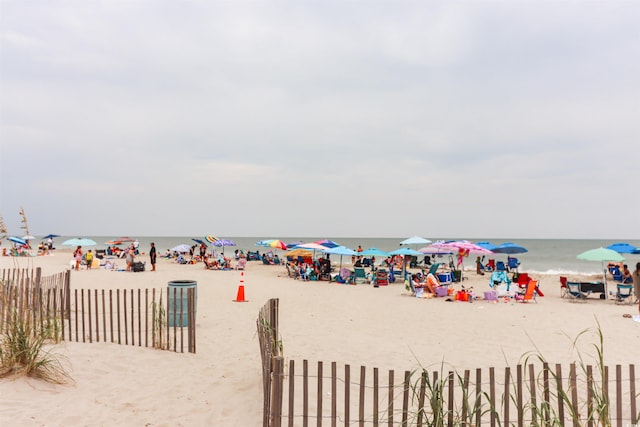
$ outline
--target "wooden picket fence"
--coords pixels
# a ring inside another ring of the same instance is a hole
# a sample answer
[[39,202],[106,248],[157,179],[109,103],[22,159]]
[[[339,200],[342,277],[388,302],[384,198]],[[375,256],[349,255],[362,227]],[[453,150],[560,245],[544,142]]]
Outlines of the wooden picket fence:
[[467,370],[461,373],[444,370],[429,372],[425,370],[406,371],[399,377],[390,369],[384,376],[378,368],[369,369],[363,366],[352,376],[350,364],[339,370],[337,363],[331,362],[329,371],[325,372],[325,363],[318,361],[315,366],[303,359],[301,369],[294,359],[285,364],[277,328],[278,299],[272,299],[267,302],[259,312],[257,325],[262,359],[264,394],[263,427],[323,425],[365,426],[530,426],[605,426],[628,427],[637,425],[639,419],[637,381],[634,364],[625,367],[616,364],[613,379],[609,367],[570,364],[567,374],[560,365],[525,363],[499,372],[496,368]]
[[196,352],[196,289],[167,288],[165,292],[158,289],[100,290],[70,289],[70,271],[43,278],[39,268],[34,271],[24,270],[4,270],[1,275],[0,298],[0,333],[7,331],[14,316],[22,321],[37,325],[49,324],[54,341],[64,340],[87,343],[98,342],[108,342],[126,345],[150,347],[178,352]]

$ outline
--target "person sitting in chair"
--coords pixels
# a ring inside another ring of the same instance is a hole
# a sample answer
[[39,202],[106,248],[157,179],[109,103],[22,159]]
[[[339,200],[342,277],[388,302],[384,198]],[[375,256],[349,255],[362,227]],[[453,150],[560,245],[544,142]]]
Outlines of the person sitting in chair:
[[633,283],[633,279],[631,274],[628,268],[628,265],[626,264],[623,265],[622,278],[622,283],[625,284]]

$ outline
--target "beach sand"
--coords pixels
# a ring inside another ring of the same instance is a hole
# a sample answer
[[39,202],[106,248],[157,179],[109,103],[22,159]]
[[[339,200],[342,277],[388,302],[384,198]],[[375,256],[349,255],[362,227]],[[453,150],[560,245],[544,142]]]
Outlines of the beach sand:
[[[609,365],[637,363],[640,324],[622,316],[626,313],[637,314],[637,306],[622,306],[592,297],[585,303],[571,303],[561,297],[558,276],[538,276],[544,296],[535,303],[447,302],[446,298],[420,299],[410,296],[401,282],[377,288],[367,285],[354,286],[323,282],[303,282],[288,278],[284,267],[249,261],[244,276],[246,303],[233,302],[241,279],[238,271],[206,271],[202,265],[179,265],[160,258],[157,272],[131,273],[99,270],[71,272],[71,289],[164,289],[171,280],[194,280],[198,283],[197,330],[197,354],[180,353],[106,343],[83,343],[65,342],[53,348],[64,357],[73,381],[65,385],[55,385],[24,377],[0,379],[0,426],[260,426],[262,418],[262,394],[261,363],[256,328],[258,311],[270,297],[280,299],[280,331],[287,360],[345,364],[403,371],[423,366],[436,371],[442,364],[458,370],[516,365],[526,352],[539,351],[549,362],[566,364],[578,358],[571,342],[584,330],[589,330],[579,341],[582,356],[595,364],[594,344],[598,343],[598,323],[604,336],[605,363]],[[21,268],[42,267],[44,277],[70,268],[71,252],[58,250],[53,255],[19,259]],[[479,276],[473,271],[465,271],[465,285],[481,295],[488,290],[489,275]],[[0,268],[13,268],[13,259],[0,256]],[[573,277],[592,280],[598,277]]]

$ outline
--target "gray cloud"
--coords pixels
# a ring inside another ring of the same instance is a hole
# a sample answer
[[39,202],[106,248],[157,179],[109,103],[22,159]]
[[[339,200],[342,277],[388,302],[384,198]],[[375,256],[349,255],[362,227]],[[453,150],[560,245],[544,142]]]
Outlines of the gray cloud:
[[4,1],[1,26],[0,211],[11,231],[18,234],[18,207],[24,205],[36,233],[166,235],[219,233],[224,235],[439,236],[638,238],[632,213],[639,207],[633,196],[638,148],[640,41],[635,20],[640,7],[630,2],[582,3],[409,2],[377,3],[345,2],[30,2]]

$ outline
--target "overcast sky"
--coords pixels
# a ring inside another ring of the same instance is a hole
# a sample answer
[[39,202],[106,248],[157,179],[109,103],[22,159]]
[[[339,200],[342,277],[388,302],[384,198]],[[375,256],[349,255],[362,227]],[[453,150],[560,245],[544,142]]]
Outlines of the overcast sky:
[[639,239],[640,129],[640,2],[602,1],[273,1],[41,1],[1,0],[0,151],[0,211],[11,235],[21,235],[19,209],[23,206],[33,235],[164,235],[388,237],[588,238]]

